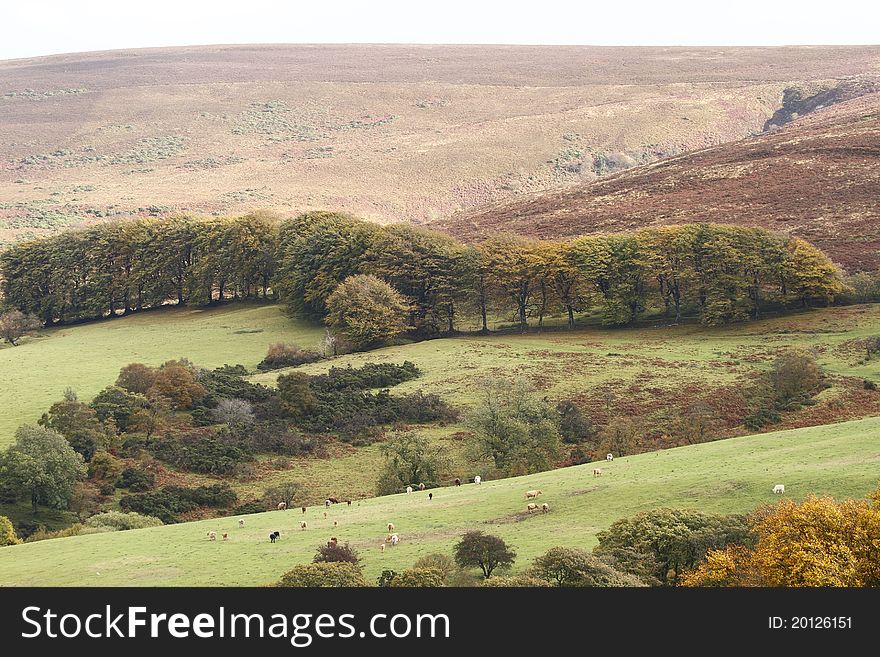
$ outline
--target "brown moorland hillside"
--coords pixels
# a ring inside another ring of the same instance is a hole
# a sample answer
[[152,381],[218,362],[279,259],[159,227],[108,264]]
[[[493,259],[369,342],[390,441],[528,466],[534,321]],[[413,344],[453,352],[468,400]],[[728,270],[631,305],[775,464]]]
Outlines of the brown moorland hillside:
[[876,270],[880,261],[880,92],[875,92],[799,117],[781,129],[629,170],[595,182],[461,214],[439,225],[447,231],[472,241],[501,230],[539,237],[564,237],[588,233],[621,231],[659,225],[705,221],[764,227],[800,236],[823,248],[835,261],[850,270]]
[[288,214],[315,208],[334,208],[379,221],[401,220],[423,223],[524,194],[572,186],[627,167],[737,139],[759,131],[781,106],[784,91],[793,85],[810,87],[880,70],[880,47],[704,48],[634,48],[483,46],[228,46],[86,53],[0,62],[0,244],[110,217],[174,213],[236,213],[264,207]]

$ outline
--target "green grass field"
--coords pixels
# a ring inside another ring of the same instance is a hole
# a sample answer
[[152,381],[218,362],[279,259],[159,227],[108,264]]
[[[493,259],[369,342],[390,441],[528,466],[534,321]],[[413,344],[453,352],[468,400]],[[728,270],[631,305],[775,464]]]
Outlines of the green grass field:
[[[477,528],[503,537],[518,549],[515,571],[525,569],[534,557],[557,545],[592,548],[597,533],[621,517],[660,506],[688,507],[710,512],[743,512],[780,499],[770,491],[775,483],[785,483],[787,496],[799,500],[810,494],[829,494],[839,498],[864,498],[880,480],[880,417],[838,424],[744,437],[622,458],[601,465],[604,474],[594,478],[591,464],[522,477],[434,490],[433,502],[425,492],[377,498],[331,508],[325,520],[323,507],[311,507],[305,516],[309,526],[305,532],[296,528],[303,515],[297,510],[247,515],[245,528],[238,529],[236,516],[142,530],[56,539],[0,549],[0,585],[258,585],[272,583],[294,564],[310,561],[318,545],[335,536],[360,551],[368,578],[375,578],[384,568],[407,568],[420,556],[437,551],[448,552],[464,531]],[[537,501],[551,504],[549,515],[525,513],[524,491],[535,488],[544,491]],[[395,523],[401,545],[379,551],[388,521]],[[211,530],[230,533],[229,541],[210,542],[205,534]],[[268,533],[277,530],[282,534],[279,544],[269,544]]]
[[311,347],[322,338],[323,327],[289,319],[278,306],[246,304],[218,308],[171,308],[105,321],[46,330],[39,337],[25,340],[19,347],[0,347],[0,450],[12,442],[14,432],[21,424],[34,422],[56,401],[61,399],[66,388],[73,388],[81,399],[89,400],[104,387],[113,384],[121,367],[134,361],[156,366],[167,360],[186,357],[201,366],[212,367],[240,363],[252,369],[263,357],[272,342],[292,342]]

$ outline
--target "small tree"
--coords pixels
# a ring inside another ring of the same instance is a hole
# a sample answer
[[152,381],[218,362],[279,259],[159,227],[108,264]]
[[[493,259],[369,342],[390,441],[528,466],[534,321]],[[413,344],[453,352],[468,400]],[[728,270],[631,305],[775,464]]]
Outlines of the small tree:
[[596,429],[592,422],[572,400],[565,400],[558,403],[556,409],[559,415],[559,432],[564,443],[577,444],[594,441],[596,434]]
[[189,363],[184,361],[167,361],[159,370],[156,375],[155,381],[147,393],[148,398],[162,398],[168,400],[173,411],[192,408],[194,402],[204,396],[206,391],[202,385],[198,383],[196,373]]
[[499,567],[506,567],[512,565],[516,557],[516,552],[506,544],[504,540],[496,536],[486,534],[480,531],[468,531],[455,546],[454,551],[456,563],[462,567],[479,567],[485,579],[489,578],[494,570]]
[[554,409],[538,398],[528,386],[520,382],[514,383],[503,381],[483,381],[479,403],[468,416],[468,425],[474,433],[476,440],[473,446],[476,458],[491,458],[497,469],[509,474],[533,473],[548,469],[559,459],[561,443],[555,417]]
[[131,363],[121,369],[115,385],[136,394],[145,395],[155,382],[157,374],[157,370],[140,363]]
[[639,425],[630,417],[618,416],[611,419],[600,433],[600,442],[598,450],[601,453],[611,453],[617,456],[632,454],[638,443],[638,439],[641,432]]
[[354,564],[358,564],[360,560],[358,553],[346,543],[344,545],[331,541],[326,544],[319,547],[317,552],[313,559],[313,563],[331,563],[342,562]]
[[218,423],[225,424],[232,429],[239,430],[252,426],[256,420],[253,410],[252,404],[248,401],[240,399],[221,399],[213,410],[213,414],[214,418]]
[[389,586],[392,587],[409,588],[444,587],[444,579],[441,571],[434,568],[413,568],[397,573],[391,580]]
[[13,525],[9,519],[5,516],[0,516],[0,547],[19,544],[21,541],[17,536]]
[[284,412],[295,418],[300,418],[308,413],[317,406],[318,400],[311,388],[308,376],[300,372],[293,372],[286,375],[279,376],[277,382],[277,394],[280,406]]
[[321,587],[366,587],[367,583],[360,569],[355,564],[344,562],[323,562],[297,565],[285,574],[278,583],[278,587],[304,587],[308,588]]
[[409,306],[403,296],[386,282],[372,275],[356,275],[348,278],[339,284],[327,300],[327,323],[335,330],[343,333],[355,346],[362,348],[384,343],[406,330]]
[[431,488],[438,484],[440,470],[446,466],[446,460],[440,448],[432,445],[429,440],[412,432],[396,433],[382,445],[380,450],[385,458],[385,465],[377,484],[377,495],[385,495],[400,492],[409,485],[424,484]]
[[593,587],[646,586],[643,582],[632,575],[620,572],[592,554],[583,550],[573,548],[555,547],[536,559],[532,567],[532,573],[537,577],[550,582],[559,587],[589,586]]
[[18,491],[30,497],[33,513],[37,514],[37,506],[39,502],[58,508],[64,508],[70,499],[77,481],[84,478],[86,474],[86,468],[81,455],[74,451],[65,438],[54,430],[38,426],[22,426],[15,432],[16,442],[5,454],[0,465],[0,476]]
[[0,337],[6,340],[11,346],[17,346],[17,342],[20,338],[35,332],[42,326],[38,318],[32,315],[27,315],[17,310],[13,310],[0,314]]
[[279,502],[284,502],[288,507],[292,506],[295,497],[301,486],[298,482],[290,480],[266,489],[264,493],[265,500],[272,506],[276,506]]

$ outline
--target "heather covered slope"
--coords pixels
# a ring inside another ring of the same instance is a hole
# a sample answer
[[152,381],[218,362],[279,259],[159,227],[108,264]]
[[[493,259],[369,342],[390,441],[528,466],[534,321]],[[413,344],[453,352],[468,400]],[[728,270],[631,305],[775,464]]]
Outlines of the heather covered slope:
[[557,237],[635,229],[647,226],[704,221],[765,227],[805,238],[824,250],[834,261],[851,270],[876,269],[880,260],[880,93],[876,92],[817,110],[777,130],[637,168],[601,180],[560,191],[546,193],[460,215],[442,224],[447,231],[473,240],[503,230],[543,237]]
[[812,85],[880,70],[880,47],[705,48],[630,48],[462,46],[236,46],[101,52],[0,62],[0,244],[110,217],[190,211],[196,213],[239,213],[261,207],[289,214],[315,208],[333,208],[380,221],[427,222],[534,191],[564,188],[627,167],[737,139],[761,130],[782,104],[783,92],[793,85]]

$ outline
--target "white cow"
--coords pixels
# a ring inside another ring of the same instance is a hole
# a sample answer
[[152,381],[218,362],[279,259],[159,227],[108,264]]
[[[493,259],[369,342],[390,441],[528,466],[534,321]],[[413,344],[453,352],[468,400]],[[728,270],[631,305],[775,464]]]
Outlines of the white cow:
[[481,484],[482,478],[481,480],[481,476],[477,475],[474,478],[474,483],[477,484]]
[[782,484],[778,484],[774,486],[773,491],[774,494],[784,494],[785,492],[785,486]]

